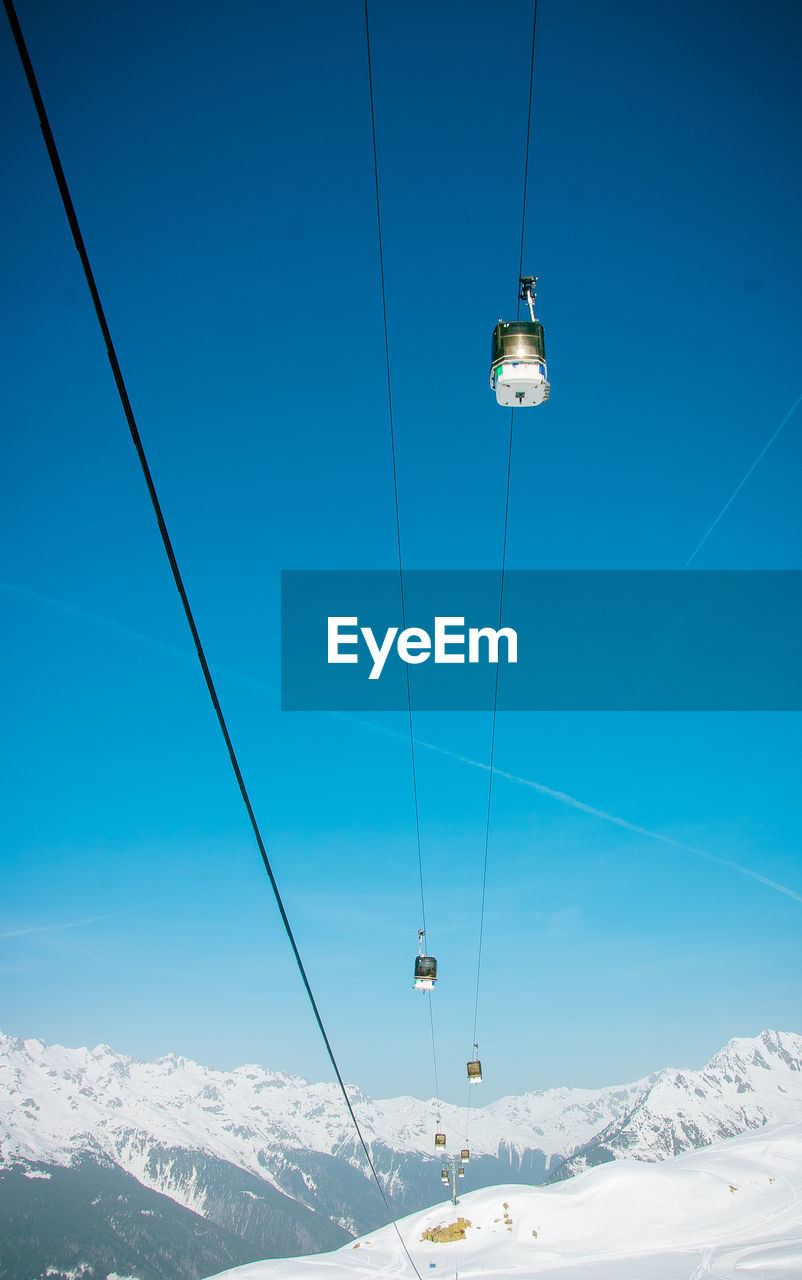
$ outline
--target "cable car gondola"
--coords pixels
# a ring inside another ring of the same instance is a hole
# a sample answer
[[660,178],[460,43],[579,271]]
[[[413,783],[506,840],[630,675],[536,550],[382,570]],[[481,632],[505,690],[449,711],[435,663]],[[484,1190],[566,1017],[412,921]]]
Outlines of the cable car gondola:
[[493,332],[491,346],[490,384],[499,405],[515,408],[531,407],[544,403],[550,393],[546,364],[543,325],[535,318],[534,309],[536,277],[520,277],[520,298],[528,303],[530,320],[505,322],[500,319]]
[[441,1168],[441,1181],[446,1184],[447,1184],[449,1180],[449,1176],[448,1171],[445,1165]]
[[446,1135],[439,1132],[435,1134],[435,1148],[437,1149],[445,1147],[446,1143]]
[[460,1156],[461,1163],[464,1165],[468,1163],[470,1159],[470,1152],[467,1146],[461,1149]]
[[460,1178],[464,1178],[465,1174],[465,1170],[462,1164],[460,1164],[457,1169],[457,1176]]
[[467,1076],[469,1083],[477,1084],[482,1082],[482,1070],[481,1063],[478,1057],[478,1044],[474,1043],[475,1058],[467,1063]]
[[424,929],[418,930],[419,945],[419,953],[415,960],[413,985],[416,990],[430,990],[434,987],[437,976],[437,962],[434,957],[423,954]]

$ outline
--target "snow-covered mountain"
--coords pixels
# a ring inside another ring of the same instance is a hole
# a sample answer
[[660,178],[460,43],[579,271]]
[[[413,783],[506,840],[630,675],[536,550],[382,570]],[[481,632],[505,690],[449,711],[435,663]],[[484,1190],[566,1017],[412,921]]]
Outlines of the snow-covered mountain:
[[[97,1238],[98,1206],[112,1198],[112,1183],[126,1182],[116,1199],[140,1205],[122,1234],[130,1245],[139,1223],[153,1233],[159,1223],[166,1239],[197,1240],[178,1257],[166,1244],[164,1263],[140,1265],[141,1280],[177,1280],[248,1258],[291,1255],[336,1247],[384,1221],[384,1207],[368,1175],[337,1086],[317,1084],[251,1064],[225,1073],[170,1055],[150,1064],[116,1054],[109,1048],[69,1049],[0,1035],[0,1211],[10,1196],[17,1223],[58,1214],[57,1198],[77,1197],[75,1214]],[[772,1122],[802,1118],[802,1036],[766,1031],[755,1040],[733,1040],[700,1071],[665,1070],[629,1085],[596,1090],[555,1089],[506,1098],[470,1112],[468,1187],[512,1182],[532,1184],[575,1174],[590,1165],[628,1157],[650,1162]],[[440,1199],[439,1162],[432,1147],[435,1128],[445,1129],[452,1152],[465,1143],[465,1109],[445,1105],[437,1126],[435,1102],[405,1098],[377,1101],[350,1087],[349,1094],[395,1213],[408,1213]],[[34,1275],[27,1260],[25,1280]]]
[[773,1126],[653,1165],[626,1162],[593,1169],[570,1181],[546,1187],[501,1186],[462,1195],[456,1208],[447,1201],[399,1222],[400,1240],[392,1226],[371,1234],[333,1253],[287,1261],[265,1261],[228,1271],[213,1280],[357,1280],[368,1275],[409,1275],[412,1271],[402,1249],[405,1245],[420,1275],[458,1274],[465,1280],[501,1276],[533,1280],[694,1280],[704,1277],[733,1280],[748,1276],[777,1280],[798,1280],[802,1272],[802,1124]]
[[591,1166],[622,1158],[653,1162],[780,1120],[802,1119],[802,1042],[799,1037],[767,1030],[755,1039],[733,1039],[699,1071],[663,1070],[655,1076],[624,1118],[617,1118],[581,1147],[550,1178],[554,1181],[566,1179]]
[[[281,1179],[270,1159],[275,1152],[314,1151],[331,1155],[351,1151],[355,1133],[335,1083],[316,1084],[253,1064],[226,1073],[171,1055],[150,1063],[118,1055],[103,1044],[92,1050],[48,1046],[38,1039],[18,1040],[0,1035],[0,1158],[43,1159],[66,1163],[75,1152],[100,1151],[149,1186],[148,1149],[151,1145],[201,1151],[236,1165],[280,1187]],[[500,1157],[516,1166],[536,1152],[540,1158],[532,1172],[542,1174],[612,1121],[623,1120],[654,1077],[628,1085],[597,1090],[557,1089],[505,1098],[484,1107],[471,1108],[469,1137],[472,1156]],[[466,1108],[403,1097],[377,1102],[350,1085],[349,1094],[368,1144],[403,1156],[434,1157],[433,1136],[437,1128],[446,1129],[451,1151],[465,1144]],[[183,1194],[186,1207],[198,1208],[197,1196],[189,1186]],[[164,1190],[161,1172],[153,1189]]]

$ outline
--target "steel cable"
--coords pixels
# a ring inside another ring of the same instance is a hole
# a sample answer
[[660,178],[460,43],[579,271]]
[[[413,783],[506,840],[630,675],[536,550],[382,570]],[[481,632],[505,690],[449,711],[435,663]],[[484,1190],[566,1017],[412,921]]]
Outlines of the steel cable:
[[[406,630],[405,598],[398,487],[397,459],[393,413],[388,321],[383,245],[378,155],[376,131],[368,0],[364,0],[365,28],[372,142],[382,309],[388,410],[392,468],[399,584],[402,628]],[[425,935],[426,925],[424,882],[413,724],[409,665],[405,664],[406,694],[417,851],[422,924]],[[438,1119],[439,1125],[440,1107],[434,1022],[431,1003],[431,992],[428,992],[433,1066]]]
[[[477,1031],[484,930],[488,860],[491,819],[500,665],[496,664],[491,731],[490,755],[482,879],[473,1026],[473,1043],[477,1043]],[[538,0],[534,0],[533,6],[526,136],[524,151],[523,189],[519,265],[519,279],[523,273],[530,145],[531,134],[536,31]],[[499,600],[499,631],[502,623],[504,590],[508,536],[512,449],[515,408],[510,413],[502,555]],[[469,1082],[465,1129],[467,1146],[470,1115],[473,1093]],[[520,289],[515,316],[520,316]]]

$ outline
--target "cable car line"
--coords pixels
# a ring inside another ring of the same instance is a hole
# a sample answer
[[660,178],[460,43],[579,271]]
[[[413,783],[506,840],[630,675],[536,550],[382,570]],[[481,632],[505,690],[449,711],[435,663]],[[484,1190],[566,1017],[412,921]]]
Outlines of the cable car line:
[[[396,449],[393,412],[385,274],[383,258],[383,244],[379,177],[371,51],[368,6],[368,0],[364,0],[365,26],[375,192],[380,276],[389,426],[390,438],[401,615],[403,628],[406,624],[402,550],[400,522]],[[422,922],[424,933],[426,932],[425,903],[420,826],[410,688],[409,665],[405,663],[406,687],[412,779],[420,889]]]
[[[386,287],[384,264],[380,190],[368,1],[364,0],[365,31],[374,177],[384,343],[388,410],[392,469],[400,600],[402,627],[406,630],[405,600],[395,435],[394,428]],[[412,781],[422,923],[424,935],[426,931],[425,898],[420,821],[413,726],[409,665],[404,663]],[[441,1109],[438,1080],[436,1046],[431,998],[429,993],[429,1010],[433,1067],[438,1123]]]
[[[527,128],[525,148],[521,233],[521,242],[519,264],[519,279],[523,274],[523,261],[525,237],[525,228],[530,145],[533,95],[535,47],[538,0],[533,0],[533,11],[529,85],[529,95],[527,113]],[[520,316],[520,295],[515,316]]]
[[[476,1062],[478,1058],[477,1032],[486,899],[486,891],[492,802],[500,665],[497,664],[495,673],[483,865],[473,1024],[473,1038]],[[520,316],[521,301],[527,299],[530,312],[534,321],[532,290],[537,278],[523,277],[523,263],[524,255],[534,79],[535,49],[538,0],[533,1],[526,139],[524,150],[523,185],[519,264],[519,279],[520,285],[516,310],[516,318]],[[515,410],[513,406],[510,411],[503,539],[499,599],[499,631],[502,625],[503,603],[507,553],[513,435]],[[482,1079],[480,1066],[478,1076],[470,1074],[473,1063],[468,1063],[468,1097],[466,1109],[465,1138],[467,1148],[471,1105],[473,1100],[472,1083]]]
[[381,1183],[354,1111],[306,972],[286,911],[228,729],[163,515],[90,262],[48,117],[21,27],[12,0],[3,1],[39,120],[41,130],[78,255],[80,259],[108,356],[120,400],[149,494],[165,550],[196,650],[207,688],[228,753],[231,765],[290,946],[330,1062],[373,1178],[402,1247],[418,1280],[422,1279],[405,1244]]
[[[473,1027],[473,1041],[476,1042],[483,939],[491,814],[497,717],[497,710],[500,666],[497,662],[495,674],[487,801],[479,932]],[[504,526],[499,602],[499,631],[502,624],[504,585],[505,582],[512,453],[514,409],[511,409],[510,414]]]

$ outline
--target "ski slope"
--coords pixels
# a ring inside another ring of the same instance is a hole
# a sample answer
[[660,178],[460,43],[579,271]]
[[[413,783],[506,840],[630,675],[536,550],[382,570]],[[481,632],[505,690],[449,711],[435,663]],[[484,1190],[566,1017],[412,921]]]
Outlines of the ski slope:
[[[398,1226],[421,1277],[459,1276],[461,1280],[491,1280],[495,1277],[531,1277],[540,1280],[760,1280],[799,1280],[802,1275],[802,1123],[774,1125],[656,1164],[619,1160],[590,1170],[567,1182],[545,1187],[502,1186],[461,1195],[456,1209],[449,1201],[403,1219]],[[220,1274],[228,1280],[356,1280],[360,1277],[410,1278],[414,1275],[392,1225],[329,1254],[249,1264]],[[424,1231],[453,1223],[460,1216],[469,1221],[464,1239],[440,1244],[421,1239]]]

